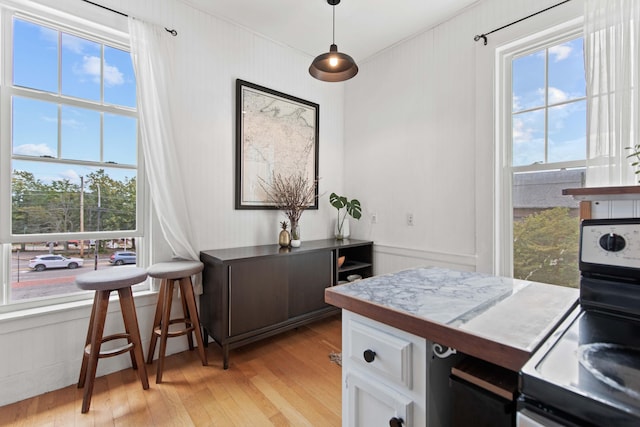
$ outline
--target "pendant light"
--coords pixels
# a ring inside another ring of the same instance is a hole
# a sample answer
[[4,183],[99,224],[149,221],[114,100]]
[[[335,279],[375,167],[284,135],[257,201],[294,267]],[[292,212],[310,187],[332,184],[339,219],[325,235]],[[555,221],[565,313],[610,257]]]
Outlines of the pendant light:
[[309,68],[309,73],[315,78],[323,81],[332,82],[338,82],[347,80],[355,76],[358,72],[358,68],[352,57],[346,54],[338,52],[337,46],[335,43],[335,6],[340,3],[340,0],[327,0],[327,3],[333,7],[333,41],[328,52],[320,55],[315,58]]

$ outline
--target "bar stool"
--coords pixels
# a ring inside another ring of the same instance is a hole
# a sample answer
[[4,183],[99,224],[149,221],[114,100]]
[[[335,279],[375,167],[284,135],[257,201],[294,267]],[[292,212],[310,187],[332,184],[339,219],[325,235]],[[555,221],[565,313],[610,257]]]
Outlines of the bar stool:
[[[194,350],[192,332],[195,333],[199,353],[203,366],[207,365],[207,361],[191,278],[192,275],[200,273],[205,266],[199,261],[180,260],[175,261],[156,263],[146,271],[150,277],[162,279],[158,298],[147,360],[147,363],[152,364],[157,340],[160,339],[160,344],[156,377],[156,384],[162,383],[162,378],[167,339],[187,334],[189,349]],[[183,314],[182,318],[171,319],[171,310],[175,281],[179,283]],[[185,325],[183,329],[169,331],[169,326],[176,323]]]
[[[88,413],[94,385],[98,359],[115,356],[128,352],[130,353],[133,369],[137,369],[144,390],[149,389],[149,384],[144,359],[134,301],[131,286],[144,281],[148,277],[145,269],[134,267],[97,270],[77,276],[75,282],[80,289],[95,291],[94,301],[89,325],[78,384],[78,388],[84,388],[82,413]],[[110,295],[111,291],[118,291],[121,310],[124,322],[125,332],[103,337],[105,323]],[[118,339],[127,339],[127,344],[115,349],[101,351],[102,343]]]

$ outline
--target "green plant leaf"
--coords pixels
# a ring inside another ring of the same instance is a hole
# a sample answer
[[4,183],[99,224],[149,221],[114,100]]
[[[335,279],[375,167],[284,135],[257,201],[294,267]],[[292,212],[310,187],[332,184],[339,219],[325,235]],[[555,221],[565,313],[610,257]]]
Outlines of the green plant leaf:
[[347,205],[347,211],[354,219],[358,220],[361,218],[362,214],[362,208],[360,202],[356,199],[352,199]]
[[337,209],[339,210],[347,205],[347,198],[342,196],[339,196],[335,193],[331,193],[329,200],[331,205]]

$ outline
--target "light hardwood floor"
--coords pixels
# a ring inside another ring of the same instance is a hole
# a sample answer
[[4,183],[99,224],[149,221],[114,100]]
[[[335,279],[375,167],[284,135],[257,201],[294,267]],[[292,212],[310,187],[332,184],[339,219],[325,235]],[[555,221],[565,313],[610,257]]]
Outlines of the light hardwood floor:
[[135,372],[129,369],[98,378],[95,385],[89,413],[81,415],[82,391],[74,385],[0,408],[0,426],[110,426],[341,426],[341,368],[329,359],[329,352],[339,352],[341,345],[341,321],[338,315],[250,345],[230,352],[230,365],[228,370],[222,370],[222,353],[215,344],[210,344],[207,350],[209,366],[202,366],[196,350],[173,355],[166,358],[163,383],[155,384],[155,364],[147,365],[150,381],[150,390],[143,390]]

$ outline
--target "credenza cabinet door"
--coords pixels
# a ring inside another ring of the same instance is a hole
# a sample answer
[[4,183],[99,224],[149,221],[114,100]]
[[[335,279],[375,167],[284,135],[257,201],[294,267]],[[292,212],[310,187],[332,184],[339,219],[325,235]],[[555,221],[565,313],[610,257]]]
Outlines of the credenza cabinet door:
[[288,299],[287,260],[283,258],[257,258],[243,262],[239,262],[229,265],[229,277],[228,281],[229,293],[229,336],[234,336],[285,321],[288,317]]
[[333,251],[320,251],[318,252],[306,253],[290,257],[289,262],[289,317],[292,318],[325,308],[330,307],[324,301],[324,289],[332,285]]

